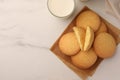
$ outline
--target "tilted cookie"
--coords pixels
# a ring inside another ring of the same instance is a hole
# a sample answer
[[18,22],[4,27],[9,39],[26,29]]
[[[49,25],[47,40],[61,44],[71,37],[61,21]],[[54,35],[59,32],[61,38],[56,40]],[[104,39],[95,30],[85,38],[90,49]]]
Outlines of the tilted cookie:
[[94,31],[88,26],[86,30],[85,40],[84,45],[84,51],[86,51],[90,49],[93,43],[94,39]]
[[94,40],[94,31],[88,26],[86,30],[86,32],[84,29],[76,27],[73,27],[73,29],[74,31],[79,44],[82,51],[86,51],[90,49]]
[[86,34],[84,29],[76,27],[73,27],[73,31],[74,31],[77,39],[80,46],[81,50],[84,50],[84,47],[85,35]]

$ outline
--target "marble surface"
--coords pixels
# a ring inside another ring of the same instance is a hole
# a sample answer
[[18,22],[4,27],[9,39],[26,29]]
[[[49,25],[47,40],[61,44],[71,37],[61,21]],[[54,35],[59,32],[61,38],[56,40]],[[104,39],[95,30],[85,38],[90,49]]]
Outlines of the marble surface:
[[[72,71],[59,60],[49,49],[64,30],[66,27],[75,16],[82,8],[82,7],[86,5],[97,12],[97,13],[116,26],[120,29],[120,24],[118,20],[112,16],[107,14],[106,15],[105,8],[104,4],[105,6],[104,0],[92,0],[88,2],[84,3],[80,2],[80,0],[75,0],[76,2],[76,9],[74,13],[70,18],[66,19],[59,19],[55,17],[50,14],[47,8],[47,0],[0,0],[0,80],[80,80],[80,78]],[[120,76],[115,75],[113,76],[112,77],[112,73],[116,74],[114,73],[120,74],[120,70],[116,70],[113,72],[111,69],[115,66],[113,65],[117,65],[118,66],[113,69],[120,67],[120,63],[119,62],[112,65],[114,63],[114,59],[113,57],[111,61],[111,63],[109,60],[105,60],[98,69],[95,74],[91,79],[98,80],[106,80],[104,79],[111,80],[115,79],[118,80]],[[105,77],[108,73],[111,75],[106,78]],[[120,50],[119,46],[116,53],[118,53]],[[106,67],[106,65],[109,65],[109,68]],[[103,71],[105,72],[103,76]]]

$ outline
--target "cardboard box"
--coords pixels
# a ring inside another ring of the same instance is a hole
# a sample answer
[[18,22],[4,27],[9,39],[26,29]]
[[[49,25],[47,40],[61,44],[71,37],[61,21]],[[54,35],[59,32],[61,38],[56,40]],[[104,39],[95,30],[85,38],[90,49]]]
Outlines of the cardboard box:
[[[58,39],[53,45],[50,50],[61,60],[62,60],[62,62],[66,65],[72,70],[81,78],[84,80],[86,80],[88,76],[92,76],[101,62],[102,62],[103,59],[99,58],[98,59],[94,65],[88,69],[84,70],[77,67],[72,64],[70,57],[63,54],[60,50],[58,44],[59,40],[63,34],[73,31],[72,29],[75,25],[77,16],[82,12],[86,10],[90,10],[93,11],[87,7],[84,7],[72,21],[61,35]],[[106,26],[107,24],[108,32],[112,35],[114,35],[112,36],[116,39],[116,43],[119,44],[120,42],[120,30],[118,29],[114,26],[105,20],[101,17],[100,17],[103,22],[105,22]]]

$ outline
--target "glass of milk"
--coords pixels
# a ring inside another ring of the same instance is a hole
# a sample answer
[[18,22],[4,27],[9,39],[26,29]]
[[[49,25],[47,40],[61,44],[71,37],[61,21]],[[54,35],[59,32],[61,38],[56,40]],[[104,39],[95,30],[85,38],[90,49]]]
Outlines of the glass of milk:
[[75,1],[73,0],[48,0],[47,5],[48,5],[48,9],[52,15],[53,15],[60,18],[66,18],[70,17],[73,12],[74,12],[75,6]]

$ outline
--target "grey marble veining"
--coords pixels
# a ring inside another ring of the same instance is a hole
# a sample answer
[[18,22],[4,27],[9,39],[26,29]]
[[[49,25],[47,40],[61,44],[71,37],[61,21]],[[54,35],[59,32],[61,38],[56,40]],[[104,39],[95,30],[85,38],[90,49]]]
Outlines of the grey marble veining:
[[[50,14],[47,8],[47,0],[0,0],[0,80],[80,80],[80,78],[72,71],[49,50],[49,49],[52,45],[57,39],[72,20],[84,5],[86,5],[93,9],[98,13],[103,16],[108,20],[119,27],[120,27],[119,23],[118,22],[115,18],[105,14],[104,8],[103,3],[104,5],[104,0],[90,0],[90,1],[86,3],[82,3],[78,0],[74,0],[76,1],[76,9],[73,15],[68,19],[60,19],[56,18]],[[104,63],[103,66],[105,65]]]
[[[43,8],[39,5],[41,1],[35,0],[37,1],[29,0],[31,1],[25,0],[26,1],[22,0],[21,1],[19,0],[1,0],[0,11],[0,18],[1,16],[0,23],[0,37],[1,43],[0,41],[1,45],[0,43],[1,47],[5,42],[5,45],[10,44],[10,45],[15,43],[16,45],[16,43],[20,44],[21,42],[23,45],[23,42],[25,39],[27,35],[26,34],[25,36],[23,35],[28,33],[29,36],[29,32],[32,32],[32,29],[35,29],[36,25],[39,25],[37,20],[39,20],[40,22],[40,19],[36,17],[39,17],[40,14],[37,13],[40,13],[40,8]],[[31,27],[29,28],[31,28],[31,30],[27,30],[27,28]],[[35,15],[37,14],[37,16],[33,16]],[[38,28],[41,26],[37,26]],[[35,23],[33,22],[36,21]],[[36,20],[34,20],[35,18]],[[30,24],[31,26],[29,26]],[[34,17],[31,17],[32,16]]]
[[[53,43],[57,38],[60,33],[63,29],[60,28],[60,26],[65,26],[64,22],[65,23],[67,24],[66,22],[60,21],[55,18],[52,16],[50,14],[47,9],[46,2],[46,0],[0,0],[0,80],[57,80],[65,79],[68,80],[74,80],[79,79],[76,74],[75,74],[58,59],[49,49]],[[69,76],[73,76],[72,78],[68,77],[64,77],[65,75],[66,74]],[[64,70],[64,74],[63,72]]]

